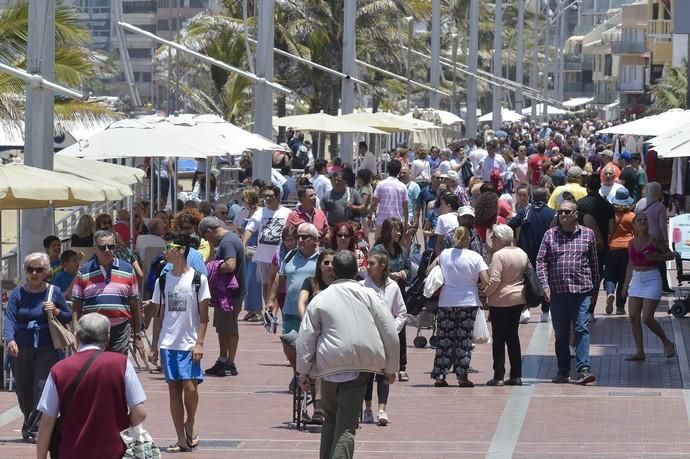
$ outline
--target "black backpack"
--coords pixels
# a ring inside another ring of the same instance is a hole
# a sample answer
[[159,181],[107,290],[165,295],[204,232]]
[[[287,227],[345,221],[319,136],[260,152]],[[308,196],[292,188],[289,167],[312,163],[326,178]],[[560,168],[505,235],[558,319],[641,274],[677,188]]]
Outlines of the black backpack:
[[[159,288],[161,303],[162,308],[159,311],[158,317],[160,317],[162,309],[165,307],[165,289],[166,283],[167,273],[164,275],[160,275],[158,278]],[[197,307],[200,308],[199,295],[200,288],[201,284],[201,273],[195,270],[192,282],[196,293]]]
[[300,144],[296,151],[292,160],[292,168],[301,170],[305,168],[308,164],[309,160],[308,152],[308,148],[304,145]]
[[419,314],[424,306],[426,306],[428,299],[423,295],[426,276],[428,267],[434,256],[434,249],[427,249],[423,252],[416,277],[411,286],[404,293],[404,299],[408,314],[415,315]]

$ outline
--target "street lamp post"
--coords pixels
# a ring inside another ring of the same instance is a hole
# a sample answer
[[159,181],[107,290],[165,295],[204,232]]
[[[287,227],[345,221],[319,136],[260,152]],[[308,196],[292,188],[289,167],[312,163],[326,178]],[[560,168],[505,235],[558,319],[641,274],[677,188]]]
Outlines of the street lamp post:
[[[502,77],[502,48],[503,44],[502,37],[503,24],[502,13],[502,8],[503,4],[502,0],[495,0],[495,20],[494,39],[493,74]],[[492,127],[494,131],[500,130],[502,123],[501,113],[502,97],[502,91],[500,87],[496,86],[492,92],[493,97],[492,102]]]
[[[263,0],[259,6],[258,31],[258,41],[256,55],[256,75],[263,78],[269,82],[273,80],[274,12],[274,0]],[[269,85],[262,81],[255,83],[255,92],[256,98],[254,106],[254,132],[262,135],[267,138],[272,139],[273,90]],[[259,178],[265,180],[271,180],[272,152],[265,151],[260,153],[255,153],[252,158],[253,170],[253,178]]]
[[477,118],[476,114],[477,104],[477,81],[475,76],[477,72],[478,50],[478,34],[479,12],[479,0],[471,0],[469,13],[469,27],[470,31],[468,56],[469,60],[468,65],[470,74],[467,79],[467,95],[466,106],[467,110],[466,117],[466,137],[471,138],[475,138],[477,133]]
[[408,32],[407,49],[408,47],[406,67],[407,87],[406,112],[410,112],[411,96],[411,55],[412,39],[414,23],[413,21],[414,19],[411,15],[405,18],[407,22],[408,28]]
[[[517,6],[518,10],[517,48],[516,75],[516,82],[523,85],[524,79],[523,70],[524,50],[524,0],[518,0]],[[521,115],[524,104],[524,101],[522,89],[518,89],[515,96],[515,111]]]
[[[433,88],[438,89],[440,84],[440,40],[441,18],[441,13],[440,0],[432,0],[431,42],[431,55],[432,57],[430,71],[430,83]],[[432,92],[429,96],[429,104],[431,108],[438,109],[439,107],[440,97],[438,93]]]
[[457,113],[456,84],[456,73],[457,54],[459,42],[459,37],[457,29],[454,25],[451,30],[452,46],[452,52],[453,74],[452,81],[451,104],[451,113]]
[[[355,61],[356,53],[356,37],[355,30],[356,12],[357,4],[356,0],[344,2],[343,43],[342,72],[356,78],[356,65]],[[345,78],[341,80],[341,108],[342,114],[352,113],[354,109],[354,81],[350,78]],[[351,163],[353,151],[353,134],[341,134],[341,142],[340,155],[344,163]]]
[[[549,90],[549,75],[550,39],[549,28],[550,30],[550,11],[547,4],[545,12],[545,31],[544,46],[543,81],[543,86],[544,96],[548,96]],[[548,121],[547,107],[547,103],[545,99],[542,106],[542,116],[544,121]]]

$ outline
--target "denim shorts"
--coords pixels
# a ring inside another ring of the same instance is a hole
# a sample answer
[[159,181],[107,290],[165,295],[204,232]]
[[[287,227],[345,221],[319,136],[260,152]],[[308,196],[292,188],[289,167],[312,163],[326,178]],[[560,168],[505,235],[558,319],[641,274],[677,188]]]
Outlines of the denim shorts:
[[164,349],[160,348],[160,352],[161,366],[166,382],[190,380],[194,380],[198,383],[203,382],[203,378],[200,361],[193,361],[191,351],[184,351]]

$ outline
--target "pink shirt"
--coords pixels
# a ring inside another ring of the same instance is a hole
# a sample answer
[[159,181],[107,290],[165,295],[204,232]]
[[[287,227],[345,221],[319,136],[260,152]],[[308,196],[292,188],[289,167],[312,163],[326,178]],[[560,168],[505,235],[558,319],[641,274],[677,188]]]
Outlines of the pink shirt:
[[388,218],[396,218],[404,222],[403,211],[403,203],[408,202],[408,195],[406,186],[396,178],[392,177],[388,177],[379,183],[374,190],[373,197],[379,201],[376,213],[376,225],[379,226]]

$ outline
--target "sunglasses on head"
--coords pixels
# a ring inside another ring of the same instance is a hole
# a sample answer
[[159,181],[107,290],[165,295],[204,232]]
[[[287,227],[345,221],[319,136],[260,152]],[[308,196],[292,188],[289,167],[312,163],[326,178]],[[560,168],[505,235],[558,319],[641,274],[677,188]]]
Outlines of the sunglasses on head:
[[577,211],[570,209],[560,209],[558,210],[557,211],[558,215],[571,215],[575,213]]
[[186,247],[181,245],[173,243],[167,243],[166,245],[165,243],[164,249],[167,251],[174,249],[183,249]]
[[299,234],[297,235],[297,239],[301,241],[306,240],[312,239],[312,237],[311,235]]
[[26,272],[30,274],[36,274],[45,272],[43,267],[35,267],[29,266],[26,268]]
[[98,250],[103,251],[108,251],[106,250],[112,251],[117,247],[116,244],[97,244],[96,247]]

